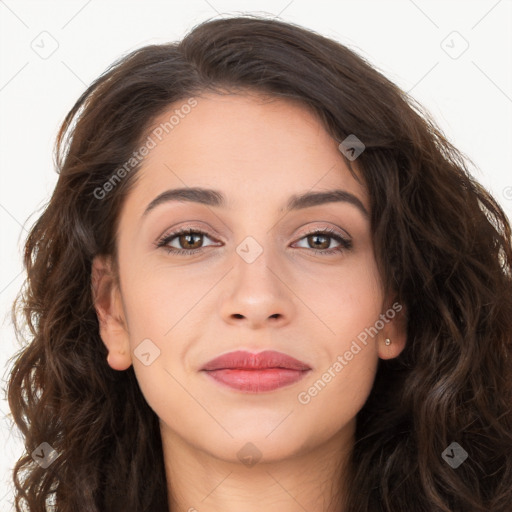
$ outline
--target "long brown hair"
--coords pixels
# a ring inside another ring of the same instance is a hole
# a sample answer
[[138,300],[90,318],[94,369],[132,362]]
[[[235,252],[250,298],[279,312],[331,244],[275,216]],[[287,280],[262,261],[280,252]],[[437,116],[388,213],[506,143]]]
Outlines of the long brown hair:
[[[60,175],[51,199],[28,235],[24,256],[27,278],[12,308],[16,331],[28,344],[16,354],[9,381],[8,397],[14,420],[24,436],[26,451],[13,468],[17,512],[27,504],[31,512],[47,511],[46,504],[53,504],[58,512],[157,512],[169,510],[158,417],[143,398],[132,367],[122,372],[109,368],[91,295],[91,261],[96,254],[116,255],[116,229],[123,200],[136,180],[138,165],[125,172],[103,198],[104,186],[144,142],[155,118],[172,103],[213,91],[257,91],[298,101],[312,108],[333,138],[340,142],[353,133],[366,145],[357,162],[371,201],[371,223],[375,252],[386,292],[392,292],[407,311],[407,345],[398,358],[379,362],[373,390],[357,418],[356,440],[347,479],[346,512],[469,512],[510,512],[512,508],[512,253],[510,224],[497,202],[470,175],[467,159],[448,141],[425,110],[359,56],[341,44],[294,24],[247,15],[209,21],[196,26],[181,42],[143,47],[119,59],[86,89],[66,117],[56,141],[56,166]],[[45,442],[60,455],[45,469],[36,463],[31,453]],[[469,457],[454,469],[441,454],[456,441]]]

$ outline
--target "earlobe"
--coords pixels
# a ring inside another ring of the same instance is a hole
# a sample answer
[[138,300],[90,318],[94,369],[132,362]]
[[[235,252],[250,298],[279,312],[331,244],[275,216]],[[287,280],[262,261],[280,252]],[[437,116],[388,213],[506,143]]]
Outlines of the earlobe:
[[377,339],[378,347],[378,354],[380,359],[391,359],[396,357],[402,352],[405,347],[407,339],[406,314],[405,306],[399,304],[400,308],[393,307],[399,303],[395,302],[392,309],[395,311],[395,315],[389,321]]
[[91,280],[93,303],[97,314],[99,325],[99,333],[108,351],[107,363],[114,369],[119,370],[125,370],[132,364],[128,331],[121,299],[121,295],[112,266],[110,256],[97,256],[93,259]]

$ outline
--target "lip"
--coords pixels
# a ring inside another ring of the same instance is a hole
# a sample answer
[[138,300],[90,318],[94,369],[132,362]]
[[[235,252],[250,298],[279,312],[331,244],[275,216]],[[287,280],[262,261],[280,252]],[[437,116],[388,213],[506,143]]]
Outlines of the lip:
[[252,354],[246,351],[235,351],[220,356],[206,363],[201,370],[205,372],[208,376],[219,383],[244,392],[251,393],[270,391],[295,383],[302,379],[312,369],[307,364],[288,355],[274,351],[264,351],[257,354]]
[[268,350],[255,354],[245,351],[236,351],[224,354],[215,358],[204,365],[201,369],[206,371],[226,369],[249,370],[261,370],[275,368],[279,368],[291,370],[310,370],[311,368],[305,363],[286,354],[279,352]]

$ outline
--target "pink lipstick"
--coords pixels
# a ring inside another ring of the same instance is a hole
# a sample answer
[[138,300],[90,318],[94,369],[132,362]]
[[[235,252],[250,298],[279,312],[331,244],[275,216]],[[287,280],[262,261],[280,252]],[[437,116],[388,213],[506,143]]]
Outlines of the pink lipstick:
[[271,391],[295,383],[304,377],[311,369],[307,364],[283,353],[272,351],[266,351],[256,354],[252,354],[246,351],[235,351],[220,356],[210,361],[201,369],[210,377],[222,384],[241,391],[252,393]]

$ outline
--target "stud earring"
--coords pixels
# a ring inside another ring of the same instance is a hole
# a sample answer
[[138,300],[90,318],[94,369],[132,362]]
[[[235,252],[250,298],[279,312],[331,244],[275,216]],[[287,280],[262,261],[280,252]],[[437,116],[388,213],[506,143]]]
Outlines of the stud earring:
[[391,344],[391,340],[387,338],[385,340],[385,345],[388,346]]

